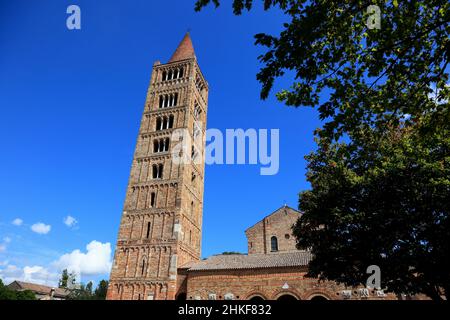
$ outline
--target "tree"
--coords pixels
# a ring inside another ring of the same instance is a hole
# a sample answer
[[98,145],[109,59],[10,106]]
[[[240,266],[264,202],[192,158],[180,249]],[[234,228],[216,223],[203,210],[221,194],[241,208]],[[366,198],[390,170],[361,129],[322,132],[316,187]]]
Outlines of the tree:
[[448,126],[439,128],[439,132],[428,134],[420,133],[429,123],[418,123],[415,129],[402,127],[391,128],[388,134],[379,139],[376,132],[366,132],[366,138],[355,143],[330,144],[319,142],[319,150],[308,156],[308,179],[313,189],[300,193],[299,208],[306,213],[295,224],[294,231],[299,249],[311,248],[314,257],[309,267],[309,276],[330,279],[353,286],[364,284],[368,276],[365,271],[369,265],[379,265],[382,275],[382,284],[387,291],[409,294],[424,293],[438,301],[443,294],[450,299],[450,260],[448,254],[450,250],[450,208],[448,200],[450,193],[450,131]]
[[59,288],[66,288],[68,287],[68,283],[69,277],[68,270],[66,269],[65,268],[62,272],[61,279],[60,277],[59,284]]
[[90,282],[87,283],[89,284],[87,284],[85,289],[88,294],[91,295],[92,295],[92,288],[93,284],[91,280]]
[[2,280],[0,278],[0,300],[17,300],[16,297],[15,292],[11,290],[3,284]]
[[76,274],[73,272],[69,273],[67,269],[64,269],[62,272],[61,277],[59,281],[59,288],[72,289],[76,283]]
[[93,294],[92,289],[93,284],[91,280],[86,286],[82,283],[78,289],[72,289],[68,297],[69,300],[105,300],[108,286],[108,281],[104,280],[100,280]]
[[69,300],[93,300],[92,292],[90,291],[89,290],[89,285],[90,283],[90,288],[92,291],[92,282],[89,282],[87,286],[82,283],[80,284],[79,288],[73,289],[71,289],[70,293],[67,298]]
[[108,281],[104,280],[101,280],[95,290],[94,297],[95,295],[96,300],[105,300],[106,298],[108,286]]
[[[299,206],[304,213],[294,228],[299,248],[309,248],[314,254],[310,266],[310,275],[351,285],[365,284],[367,266],[375,264],[381,267],[383,287],[395,293],[424,293],[437,300],[441,294],[450,295],[449,262],[449,202],[450,194],[449,149],[450,97],[448,63],[450,59],[450,4],[447,0],[407,1],[310,1],[264,0],[265,11],[278,6],[290,19],[279,36],[256,34],[256,44],[264,46],[268,49],[259,59],[263,66],[257,76],[262,85],[261,99],[267,98],[276,79],[289,72],[295,74],[292,86],[277,93],[277,98],[290,106],[316,107],[324,127],[315,131],[319,149],[309,155],[307,179],[311,184],[311,190],[300,193]],[[252,9],[252,0],[233,0],[234,14]],[[196,11],[212,2],[218,7],[219,0],[199,0],[196,4]],[[381,28],[374,27],[373,20],[380,11]]]
[[[398,124],[398,120],[408,116],[408,124],[412,123],[431,107],[428,97],[432,93],[439,99],[449,94],[447,66],[450,58],[450,3],[446,0],[397,1],[375,1],[377,10],[373,8],[374,1],[360,0],[334,1],[302,0],[264,0],[264,9],[280,8],[290,20],[278,36],[267,35],[262,33],[255,35],[256,44],[267,48],[266,53],[258,57],[263,66],[256,78],[262,85],[261,98],[267,99],[275,80],[291,71],[295,78],[292,86],[277,93],[278,99],[290,106],[308,106],[317,108],[321,119],[326,121],[323,130],[318,133],[322,138],[338,139],[345,134],[361,134],[361,126],[383,127],[388,123]],[[238,15],[253,7],[253,0],[233,0],[233,12]],[[194,8],[198,11],[211,2],[217,7],[221,4],[219,0],[198,0]],[[378,9],[380,13],[380,29],[374,28],[372,23]]]
[[6,286],[3,283],[1,279],[0,280],[0,300],[36,300],[35,294],[33,292],[29,290],[19,291],[15,291],[10,289]]
[[36,300],[36,296],[35,295],[32,291],[28,290],[23,290],[25,291],[19,291],[15,292],[16,296],[16,300]]

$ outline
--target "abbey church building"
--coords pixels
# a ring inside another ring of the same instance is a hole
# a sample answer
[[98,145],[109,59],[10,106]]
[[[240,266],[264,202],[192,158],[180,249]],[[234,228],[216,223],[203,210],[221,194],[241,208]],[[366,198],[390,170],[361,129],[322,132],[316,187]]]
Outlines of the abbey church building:
[[[271,214],[263,213],[262,220],[245,230],[248,243],[248,254],[216,255],[201,261],[201,249],[204,179],[204,161],[192,161],[180,163],[172,158],[173,146],[181,140],[172,141],[174,129],[183,129],[190,134],[191,140],[205,135],[208,106],[208,84],[199,66],[189,33],[184,37],[168,62],[163,64],[158,61],[154,63],[133,159],[108,288],[107,299],[114,300],[247,300],[371,299],[391,299],[383,291],[364,288],[347,288],[332,282],[325,282],[306,277],[308,264],[311,259],[311,252],[297,250],[291,228],[301,213],[287,206],[282,206]],[[204,156],[205,144],[190,147],[187,156],[194,160]]]

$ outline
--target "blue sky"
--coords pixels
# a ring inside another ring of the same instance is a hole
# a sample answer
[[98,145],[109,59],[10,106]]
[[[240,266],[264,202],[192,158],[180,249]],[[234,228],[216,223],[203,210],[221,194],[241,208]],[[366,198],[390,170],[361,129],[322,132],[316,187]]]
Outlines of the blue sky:
[[[208,128],[280,129],[280,171],[275,176],[261,176],[258,165],[206,165],[203,223],[202,256],[228,251],[247,252],[244,230],[285,203],[297,209],[298,192],[309,187],[305,177],[305,155],[314,149],[313,130],[320,125],[316,112],[308,108],[289,108],[276,101],[273,94],[266,102],[259,99],[260,85],[255,78],[260,66],[256,57],[264,51],[254,45],[254,34],[261,32],[277,34],[286,18],[278,11],[263,12],[258,1],[254,10],[241,16],[233,16],[230,4],[223,4],[217,11],[211,6],[199,13],[193,12],[194,1],[140,0],[119,1],[103,0],[39,1],[12,0],[0,2],[0,141],[2,151],[0,161],[0,276],[7,280],[18,277],[47,282],[55,281],[57,271],[67,263],[82,266],[82,281],[109,278],[105,268],[110,260],[107,243],[112,250],[116,240],[134,147],[153,63],[156,59],[166,63],[186,31],[190,29],[199,64],[210,86],[208,120]],[[71,31],[66,28],[66,9],[71,3],[81,7],[81,30]],[[78,222],[69,227],[62,221],[68,216],[74,217]],[[277,81],[276,88],[288,87],[289,79]],[[36,228],[36,222],[50,226],[50,230]],[[11,223],[17,217],[23,221],[20,227]]]

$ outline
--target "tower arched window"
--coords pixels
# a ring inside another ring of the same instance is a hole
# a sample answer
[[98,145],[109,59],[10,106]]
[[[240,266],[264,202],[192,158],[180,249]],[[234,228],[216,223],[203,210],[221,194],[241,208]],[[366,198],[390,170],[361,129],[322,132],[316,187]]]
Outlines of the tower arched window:
[[157,178],[157,167],[154,163],[154,165],[152,165],[152,178],[155,179]]
[[145,271],[146,263],[145,259],[142,260],[141,271],[141,275],[143,276]]
[[164,138],[166,139],[154,140],[153,147],[153,152],[156,153],[162,152],[166,152],[168,151],[170,146],[170,142],[169,138]]
[[274,252],[278,251],[278,241],[276,236],[272,236],[271,239],[271,251]]
[[169,138],[166,138],[164,141],[164,146],[163,151],[168,151],[169,149],[170,142]]
[[152,173],[153,179],[162,179],[163,175],[163,164],[159,164],[159,165],[154,164],[152,167]]
[[162,72],[162,80],[163,82],[166,81],[183,78],[184,76],[184,67],[179,67],[181,68],[178,68]]
[[198,153],[194,145],[192,145],[191,150],[191,158],[194,162],[196,160]]
[[162,130],[169,129],[173,128],[174,122],[174,116],[172,115],[168,116],[170,117],[165,116],[163,117],[159,117],[156,119],[156,123],[155,130],[158,131]]
[[158,169],[158,178],[161,179],[163,178],[163,166],[164,168],[163,164],[159,164]]
[[179,97],[178,93],[174,93],[170,94],[160,95],[159,102],[159,108],[165,108],[175,106],[179,105],[178,104],[178,97]]
[[159,116],[156,120],[156,128],[157,132],[158,130],[162,130],[162,122],[160,117]]
[[151,194],[150,206],[153,207],[155,207],[156,203],[156,194],[157,193],[153,192]]
[[151,222],[148,222],[147,225],[146,238],[148,239],[150,235],[151,226]]
[[199,92],[202,93],[202,92],[204,88],[203,81],[198,77],[197,76],[195,84]]
[[194,107],[194,112],[193,114],[195,119],[198,120],[199,120],[200,116],[202,111],[201,108],[197,102],[195,102]]

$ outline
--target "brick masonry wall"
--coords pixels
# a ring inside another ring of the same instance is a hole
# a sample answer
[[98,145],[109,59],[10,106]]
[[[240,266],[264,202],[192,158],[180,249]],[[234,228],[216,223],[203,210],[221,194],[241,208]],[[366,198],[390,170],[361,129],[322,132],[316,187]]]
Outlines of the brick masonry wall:
[[[271,269],[233,270],[217,271],[188,271],[186,295],[188,300],[208,300],[210,294],[215,294],[218,301],[224,299],[226,294],[233,294],[235,300],[247,300],[253,297],[257,296],[267,300],[275,300],[284,295],[290,295],[298,299],[305,300],[309,300],[317,296],[332,300],[344,300],[343,290],[350,291],[352,300],[362,300],[366,299],[375,300],[393,300],[397,299],[394,295],[389,294],[384,297],[377,296],[375,290],[369,290],[369,298],[362,297],[359,288],[347,288],[334,282],[326,281],[320,281],[316,279],[305,277],[306,270],[297,268],[273,268]],[[180,285],[179,290],[185,290]]]
[[264,253],[268,254],[271,253],[271,239],[274,235],[277,239],[278,247],[278,252],[284,252],[297,250],[295,246],[296,244],[295,238],[292,234],[291,228],[300,216],[299,212],[290,208],[285,206],[277,210],[253,226],[246,230],[246,234],[248,242],[248,254],[260,253]]
[[[183,128],[192,135],[192,126],[194,121],[193,106],[201,107],[201,118],[203,130],[206,126],[206,118],[208,87],[194,57],[161,65],[158,61],[154,64],[131,169],[129,181],[110,278],[107,299],[174,299],[178,284],[177,277],[177,267],[183,264],[200,258],[202,213],[203,209],[204,164],[179,164],[172,160],[172,152],[179,141],[171,141],[174,130]],[[161,108],[159,102],[159,98],[177,94],[177,104]],[[154,150],[154,142],[169,139],[168,151]],[[163,81],[162,74],[177,71],[184,69],[183,76],[175,79],[171,78]],[[173,127],[161,129],[156,122],[173,117]],[[162,176],[153,178],[153,165],[163,166]],[[204,141],[200,138],[201,144],[196,146],[201,157],[204,152]],[[185,51],[188,38],[184,38],[180,53]]]

